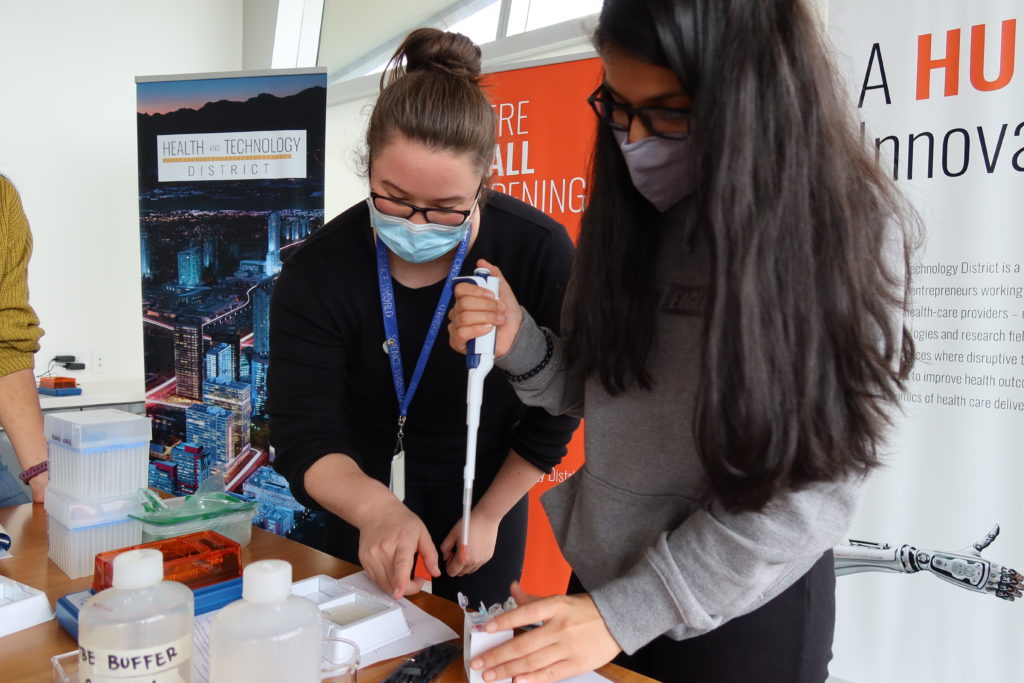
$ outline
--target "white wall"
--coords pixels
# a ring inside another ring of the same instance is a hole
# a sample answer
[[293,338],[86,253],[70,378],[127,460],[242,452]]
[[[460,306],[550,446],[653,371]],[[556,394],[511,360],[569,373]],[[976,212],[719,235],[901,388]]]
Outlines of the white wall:
[[[366,198],[369,190],[366,179],[360,174],[361,156],[370,111],[376,95],[364,96],[334,105],[328,104],[326,115],[325,206],[325,221],[337,216],[356,202]],[[333,89],[344,86],[328,86],[329,103]]]
[[[163,0],[148,2],[133,0],[53,0],[45,2],[0,1],[0,89],[0,171],[12,177],[20,190],[36,243],[30,270],[30,299],[46,330],[36,362],[39,374],[55,354],[81,355],[90,367],[74,374],[82,380],[136,381],[141,392],[143,372],[134,76],[236,70],[242,67],[243,0]],[[104,356],[105,367],[99,372],[91,366],[96,353]]]
[[278,0],[243,0],[244,11],[243,28],[243,70],[265,70],[271,67],[278,9]]

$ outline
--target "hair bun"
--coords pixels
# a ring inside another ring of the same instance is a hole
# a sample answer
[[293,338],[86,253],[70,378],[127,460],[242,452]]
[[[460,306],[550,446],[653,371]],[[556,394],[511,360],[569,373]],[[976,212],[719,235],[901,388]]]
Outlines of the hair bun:
[[397,65],[404,57],[406,74],[416,71],[435,71],[445,73],[475,81],[479,78],[481,70],[481,52],[479,47],[464,34],[443,31],[433,28],[421,28],[415,30],[408,35],[396,52],[391,63]]

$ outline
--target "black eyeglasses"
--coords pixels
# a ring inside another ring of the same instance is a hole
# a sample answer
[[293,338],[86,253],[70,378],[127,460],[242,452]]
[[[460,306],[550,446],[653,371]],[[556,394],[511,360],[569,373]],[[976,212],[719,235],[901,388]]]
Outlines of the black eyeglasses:
[[427,222],[448,226],[458,226],[467,220],[472,213],[472,209],[462,210],[420,207],[396,198],[384,196],[371,191],[370,195],[376,209],[382,213],[390,216],[407,219],[411,219],[416,213],[422,213]]
[[629,132],[634,116],[639,117],[644,126],[651,135],[668,139],[681,140],[689,137],[691,122],[691,113],[690,109],[651,106],[647,107],[632,107],[623,103],[616,101],[602,84],[586,99],[600,120],[613,130]]

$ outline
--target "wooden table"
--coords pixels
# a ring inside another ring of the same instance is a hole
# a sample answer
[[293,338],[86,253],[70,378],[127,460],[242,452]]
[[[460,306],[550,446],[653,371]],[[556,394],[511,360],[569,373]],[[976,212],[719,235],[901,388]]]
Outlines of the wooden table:
[[[47,557],[46,516],[42,505],[27,504],[0,509],[0,523],[12,538],[13,557],[0,561],[0,574],[45,592],[51,604],[64,595],[86,589],[91,585],[91,576],[71,580]],[[0,638],[0,679],[6,683],[53,681],[50,656],[77,649],[76,641],[54,620]],[[256,560],[273,558],[287,560],[292,564],[294,581],[319,574],[340,577],[359,571],[357,566],[255,527],[250,544],[241,550],[243,565]],[[455,603],[430,594],[422,593],[411,597],[410,601],[445,623],[462,636],[463,612]],[[398,658],[373,665],[359,671],[359,683],[375,683],[387,677],[402,659]],[[598,672],[609,680],[625,683],[642,683],[650,679],[614,665],[605,665]],[[436,680],[446,683],[466,681],[460,657]]]

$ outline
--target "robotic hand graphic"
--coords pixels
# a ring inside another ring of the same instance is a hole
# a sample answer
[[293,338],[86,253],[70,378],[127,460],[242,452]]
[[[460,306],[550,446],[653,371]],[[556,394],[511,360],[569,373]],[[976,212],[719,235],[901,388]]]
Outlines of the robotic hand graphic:
[[944,580],[963,588],[977,592],[994,594],[996,597],[1011,601],[1021,597],[1024,590],[1024,577],[1017,571],[981,557],[981,552],[991,544],[1000,532],[997,524],[987,535],[978,541],[956,552],[925,550],[906,544],[895,547],[885,544],[851,540],[834,548],[834,565],[837,576],[867,571],[882,571],[898,573],[912,573],[927,571]]

